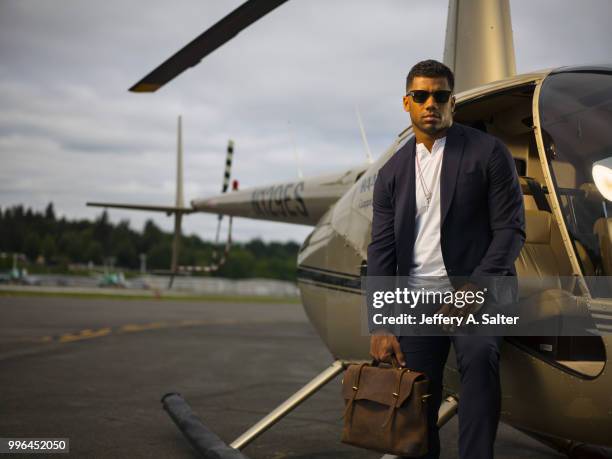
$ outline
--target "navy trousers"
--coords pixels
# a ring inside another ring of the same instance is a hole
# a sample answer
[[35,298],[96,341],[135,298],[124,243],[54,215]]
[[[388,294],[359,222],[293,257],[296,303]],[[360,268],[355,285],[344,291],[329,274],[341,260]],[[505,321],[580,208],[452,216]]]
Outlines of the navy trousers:
[[429,423],[429,451],[422,459],[438,459],[440,454],[440,442],[437,424],[438,411],[441,404],[444,365],[447,359],[451,341],[454,347],[461,378],[460,398],[458,410],[459,426],[459,459],[492,459],[494,455],[494,445],[500,413],[501,397],[499,369],[500,346],[503,338],[491,336],[400,336],[399,341],[408,368],[424,372],[430,380],[430,391],[428,419]]

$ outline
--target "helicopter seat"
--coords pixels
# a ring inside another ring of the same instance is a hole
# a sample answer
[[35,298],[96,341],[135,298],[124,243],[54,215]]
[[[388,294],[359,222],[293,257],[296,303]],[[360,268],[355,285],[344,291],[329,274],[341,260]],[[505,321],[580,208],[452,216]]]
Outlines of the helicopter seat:
[[[578,309],[578,303],[572,293],[576,280],[571,276],[572,270],[560,232],[551,213],[543,210],[525,210],[526,230],[526,241],[515,263],[518,277],[519,293],[519,301],[518,308],[521,312],[521,322],[528,328],[524,329],[529,337],[520,338],[524,343],[537,349],[553,349],[551,355],[560,356],[558,347],[562,340],[553,335],[563,329],[564,314],[573,313]],[[537,336],[541,331],[543,336]]]
[[534,197],[528,185],[527,178],[523,176],[519,176],[519,182],[523,194],[523,198],[524,206],[525,210],[538,210],[538,208]]
[[525,211],[526,231],[526,239],[523,247],[515,263],[515,267],[519,278],[519,298],[525,298],[546,290],[556,290],[560,289],[571,290],[571,266],[567,257],[559,229],[555,224],[551,212],[530,209]]

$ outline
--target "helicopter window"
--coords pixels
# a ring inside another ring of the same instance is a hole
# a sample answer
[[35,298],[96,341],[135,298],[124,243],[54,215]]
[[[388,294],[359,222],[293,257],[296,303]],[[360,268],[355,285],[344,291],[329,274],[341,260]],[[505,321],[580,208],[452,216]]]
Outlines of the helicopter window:
[[[606,189],[601,190],[595,180],[596,165],[604,164],[603,170],[608,176],[603,180],[610,180],[610,163],[612,158],[612,74],[580,71],[552,74],[543,82],[540,99],[540,109],[542,136],[555,187],[562,209],[563,216],[584,274],[588,276],[612,276],[612,254],[611,247],[612,203],[605,197]],[[612,297],[612,283],[593,277],[587,277],[592,296]]]

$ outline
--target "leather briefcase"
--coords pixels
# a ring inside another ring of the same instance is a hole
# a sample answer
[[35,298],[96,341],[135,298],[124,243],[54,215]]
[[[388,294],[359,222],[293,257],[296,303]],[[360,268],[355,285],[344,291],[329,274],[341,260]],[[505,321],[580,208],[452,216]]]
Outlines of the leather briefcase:
[[349,365],[342,381],[342,390],[345,406],[342,442],[384,453],[418,457],[428,452],[428,441],[427,414],[429,381],[424,373],[397,367],[380,367],[375,362]]

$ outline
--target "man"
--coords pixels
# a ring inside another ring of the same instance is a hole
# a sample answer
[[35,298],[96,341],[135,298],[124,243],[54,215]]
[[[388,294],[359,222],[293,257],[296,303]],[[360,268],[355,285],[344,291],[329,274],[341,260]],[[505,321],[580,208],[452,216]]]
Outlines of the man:
[[[481,131],[453,122],[455,102],[453,94],[454,76],[448,67],[434,60],[426,60],[416,64],[408,73],[403,106],[411,117],[414,136],[380,169],[375,183],[373,201],[372,240],[368,248],[368,276],[420,276],[440,278],[441,288],[452,288],[447,276],[477,279],[484,276],[515,276],[514,263],[525,240],[523,200],[512,156],[501,141]],[[429,375],[432,395],[429,400],[429,451],[425,458],[438,458],[441,452],[436,417],[441,403],[443,371],[451,341],[455,349],[461,380],[459,411],[459,454],[462,459],[491,459],[500,412],[499,349],[502,337],[477,336],[395,336],[384,328],[372,332],[370,353],[376,360],[387,361],[394,355],[400,364]],[[451,305],[442,307],[441,312],[447,315],[464,315],[476,311],[476,305],[457,308]],[[465,290],[477,289],[471,281],[454,287]]]

